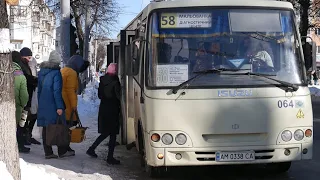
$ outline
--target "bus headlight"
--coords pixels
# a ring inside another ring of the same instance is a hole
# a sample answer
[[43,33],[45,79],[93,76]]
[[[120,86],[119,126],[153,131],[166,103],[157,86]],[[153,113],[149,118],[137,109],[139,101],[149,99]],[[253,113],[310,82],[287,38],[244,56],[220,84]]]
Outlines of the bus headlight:
[[302,140],[304,137],[304,132],[301,130],[299,129],[295,131],[294,134],[294,139],[298,141]]
[[291,140],[292,138],[292,133],[288,130],[286,130],[282,132],[281,137],[283,141],[287,142]]
[[166,133],[166,134],[163,135],[161,141],[162,139],[162,141],[165,145],[169,145],[173,142],[173,138],[171,134]]
[[184,145],[186,143],[187,139],[187,138],[184,134],[180,133],[176,136],[175,140],[178,145]]

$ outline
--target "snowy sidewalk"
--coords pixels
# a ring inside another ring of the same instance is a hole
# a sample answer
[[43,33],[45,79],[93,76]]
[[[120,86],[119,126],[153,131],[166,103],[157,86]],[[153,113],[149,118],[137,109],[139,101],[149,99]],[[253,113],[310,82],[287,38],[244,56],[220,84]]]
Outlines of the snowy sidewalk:
[[[47,173],[55,173],[60,179],[71,180],[109,180],[136,179],[137,176],[130,171],[136,171],[138,167],[134,166],[139,161],[137,152],[131,151],[127,151],[124,146],[117,146],[115,150],[115,157],[121,160],[122,165],[114,166],[107,165],[105,160],[107,155],[107,145],[108,140],[102,142],[96,151],[99,157],[98,159],[90,158],[86,153],[87,148],[90,146],[98,135],[97,130],[97,120],[99,104],[99,100],[97,96],[97,83],[88,86],[83,96],[79,96],[79,102],[78,107],[79,115],[83,125],[90,128],[86,132],[86,139],[83,143],[77,144],[71,144],[71,148],[76,151],[76,155],[77,156],[59,159],[50,159],[48,160],[44,158],[43,145],[31,145],[31,152],[28,154],[20,154],[20,158],[34,166],[45,169]],[[36,126],[33,131],[35,138],[42,141],[40,138],[40,129]],[[34,173],[31,180],[50,180],[47,178],[39,177]],[[57,150],[55,146],[54,149],[55,154],[57,154]],[[30,179],[21,179],[24,180],[28,180]]]

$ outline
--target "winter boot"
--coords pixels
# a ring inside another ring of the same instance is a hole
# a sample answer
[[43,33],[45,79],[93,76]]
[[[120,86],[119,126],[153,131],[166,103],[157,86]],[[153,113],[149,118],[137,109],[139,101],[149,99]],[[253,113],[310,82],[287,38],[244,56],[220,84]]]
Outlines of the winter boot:
[[73,153],[74,154],[75,154],[75,150],[71,149],[70,145],[67,150],[68,151]]
[[31,145],[31,143],[29,139],[27,134],[22,134],[23,142],[24,140],[24,145],[29,146]]
[[59,157],[57,155],[53,154],[49,155],[47,155],[46,154],[45,159],[57,159]]
[[86,154],[94,158],[97,158],[98,157],[96,153],[95,152],[94,148],[90,147],[86,152]]
[[30,148],[28,148],[24,146],[20,146],[18,147],[19,153],[29,153],[30,152]]
[[75,155],[72,151],[68,151],[64,154],[58,156],[61,158],[73,156],[75,156]]
[[113,157],[108,157],[107,162],[108,164],[115,165],[119,165],[120,163],[121,162]]
[[34,138],[30,138],[30,143],[38,145],[41,145],[41,143],[35,139]]

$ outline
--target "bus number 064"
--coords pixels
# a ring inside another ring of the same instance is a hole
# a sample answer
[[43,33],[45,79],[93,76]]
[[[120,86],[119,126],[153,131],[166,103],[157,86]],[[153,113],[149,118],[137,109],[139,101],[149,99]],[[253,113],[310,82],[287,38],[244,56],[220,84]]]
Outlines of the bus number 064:
[[278,102],[278,107],[281,108],[286,108],[290,107],[293,108],[294,106],[294,104],[292,100],[288,101],[289,100],[282,100],[284,101],[280,100]]
[[162,21],[161,25],[165,26],[169,24],[170,26],[174,26],[175,24],[175,16],[162,16],[161,19],[161,23]]

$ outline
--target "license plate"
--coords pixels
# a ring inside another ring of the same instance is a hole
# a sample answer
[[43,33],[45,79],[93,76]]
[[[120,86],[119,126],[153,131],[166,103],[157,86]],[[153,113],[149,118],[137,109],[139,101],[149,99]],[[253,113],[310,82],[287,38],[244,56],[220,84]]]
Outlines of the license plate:
[[243,151],[239,152],[216,152],[216,161],[219,162],[224,162],[241,161],[251,161],[255,160],[255,155],[254,151]]

